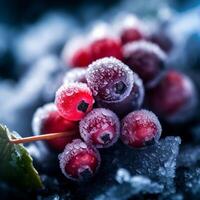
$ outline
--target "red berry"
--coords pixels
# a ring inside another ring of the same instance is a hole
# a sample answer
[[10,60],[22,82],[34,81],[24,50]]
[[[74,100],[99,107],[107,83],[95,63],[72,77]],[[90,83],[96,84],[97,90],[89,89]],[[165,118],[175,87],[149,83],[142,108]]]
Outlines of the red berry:
[[133,42],[128,44],[124,46],[124,62],[135,72],[141,77],[145,85],[147,85],[153,82],[161,73],[163,68],[166,55],[165,54],[158,46],[152,43],[144,41],[140,41],[138,42]]
[[47,104],[40,108],[36,111],[33,117],[33,121],[32,125],[34,134],[45,134],[49,133],[66,132],[70,130],[74,130],[74,135],[51,140],[47,140],[48,145],[53,149],[57,151],[61,151],[64,149],[65,145],[72,141],[74,139],[78,137],[79,137],[78,123],[70,121],[67,120],[60,116],[55,105],[52,103],[48,104]]
[[90,45],[90,49],[92,56],[92,60],[94,61],[100,58],[106,57],[110,57],[111,56],[121,60],[123,56],[122,53],[122,48],[120,40],[113,38],[100,38],[102,39],[97,39],[93,41]]
[[101,108],[96,108],[98,109],[94,109],[83,118],[80,122],[80,130],[81,136],[86,143],[91,144],[98,148],[104,148],[109,147],[114,144],[117,140],[119,136],[120,130],[120,125],[119,120],[115,113],[107,109]]
[[63,83],[66,84],[68,84],[70,82],[78,82],[87,83],[85,75],[86,73],[86,69],[84,68],[74,68],[68,71],[67,72],[64,77],[63,79]]
[[89,65],[89,68],[87,69],[86,76],[87,83],[90,88],[92,91],[94,96],[97,100],[113,102],[118,102],[122,100],[127,97],[130,93],[133,85],[133,73],[128,66],[123,63],[117,59],[112,57],[108,57],[110,58],[103,58],[96,61]]
[[121,39],[123,44],[125,44],[130,42],[139,40],[144,39],[143,35],[140,31],[135,28],[131,28],[124,30],[121,34]]
[[79,37],[76,38],[69,41],[64,48],[62,55],[64,63],[68,66],[73,67],[85,67],[89,65],[92,61],[92,56],[89,48],[88,47],[87,43],[85,41],[85,37],[84,39]]
[[194,109],[196,106],[197,101],[196,92],[193,84],[190,78],[183,74],[177,71],[173,70],[170,70],[164,74],[162,78],[154,88],[148,90],[148,100],[150,108],[161,117],[168,120],[169,121],[181,121],[186,119],[191,116],[191,115],[194,111]]
[[94,101],[92,94],[92,93],[86,84],[77,82],[75,83],[71,83],[65,84],[60,87],[56,93],[55,103],[61,116],[65,118],[66,119],[73,121],[77,121],[83,118],[86,114],[88,112],[92,109]]
[[63,174],[68,178],[77,181],[83,181],[87,179],[92,177],[94,175],[98,168],[100,163],[100,156],[98,151],[91,146],[90,146],[83,142],[79,139],[75,139],[71,144],[66,145],[64,152],[59,155],[60,167]]
[[143,22],[139,20],[136,16],[132,15],[126,15],[128,16],[124,16],[118,19],[117,20],[117,28],[123,45],[130,42],[137,41],[143,39],[145,39],[147,34],[145,33],[148,31],[144,30],[144,26]]
[[145,110],[139,110],[129,113],[122,121],[122,123],[121,138],[124,143],[131,147],[141,147],[153,141],[158,141],[161,135],[161,127],[160,123],[155,114],[149,111]]

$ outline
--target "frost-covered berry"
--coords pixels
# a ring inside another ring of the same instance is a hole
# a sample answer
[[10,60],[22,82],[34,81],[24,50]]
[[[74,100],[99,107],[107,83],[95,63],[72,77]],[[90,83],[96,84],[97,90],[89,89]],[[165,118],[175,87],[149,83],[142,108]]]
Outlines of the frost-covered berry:
[[140,110],[129,113],[122,121],[121,128],[121,140],[126,144],[131,147],[142,147],[149,143],[153,141],[158,141],[161,135],[161,126],[159,121],[155,114],[150,111],[144,110]]
[[118,31],[123,45],[130,42],[141,40],[146,38],[147,32],[144,27],[144,23],[135,16],[130,14],[128,14],[128,15],[120,17],[115,21],[117,21],[116,26],[116,27]]
[[90,51],[92,55],[92,60],[94,61],[98,59],[106,57],[110,57],[111,56],[121,60],[123,56],[122,55],[122,48],[120,40],[116,38],[105,38],[107,37],[99,39],[98,39],[91,42],[90,47]]
[[61,151],[64,149],[65,145],[69,143],[74,139],[78,137],[79,137],[78,123],[76,122],[69,121],[60,116],[56,107],[53,103],[49,103],[37,109],[33,117],[32,126],[33,131],[35,135],[62,132],[66,132],[70,130],[74,130],[74,135],[69,136],[56,139],[48,140],[47,143],[51,148],[57,151]]
[[68,178],[72,180],[79,181],[83,181],[87,180],[93,176],[97,170],[100,164],[100,156],[98,151],[91,146],[83,142],[79,139],[75,139],[71,144],[66,145],[64,152],[59,155],[59,157],[60,167],[63,174]]
[[173,70],[169,70],[163,75],[161,79],[158,83],[154,88],[148,90],[147,94],[147,98],[149,103],[149,107],[156,113],[161,117],[169,121],[173,122],[184,121],[190,117],[194,112],[197,102],[196,90],[193,83],[191,79],[185,75],[177,71]]
[[80,37],[75,37],[75,38],[70,40],[65,46],[62,53],[62,58],[65,65],[72,67],[85,67],[89,65],[92,61],[92,57],[90,49],[88,46],[87,39]]
[[85,83],[87,82],[85,77],[86,71],[86,69],[84,68],[74,68],[70,70],[66,72],[66,73],[63,79],[63,83],[69,84],[67,83],[71,82],[80,82]]
[[119,137],[120,131],[120,123],[118,118],[115,113],[107,109],[103,108],[98,108],[94,109],[90,112],[80,121],[80,125],[79,127],[81,136],[86,143],[93,145],[98,148],[104,148],[109,147],[115,143]]
[[82,83],[74,82],[76,83],[68,83],[61,86],[56,93],[55,102],[56,105],[61,116],[68,120],[74,121],[78,121],[83,118],[86,114],[88,112],[92,109],[94,101],[91,90],[88,88],[86,84]]
[[115,112],[118,116],[123,117],[129,113],[140,108],[143,102],[144,98],[144,89],[142,80],[138,77],[138,75],[134,73],[134,83],[131,92],[128,97],[121,101],[116,103],[111,103],[107,101],[99,101],[97,102],[99,107],[102,107],[110,109]]
[[156,45],[152,43],[144,41],[140,41],[136,42],[133,42],[128,44],[124,46],[124,62],[135,72],[140,76],[144,83],[146,85],[154,81],[160,74],[164,66],[164,62],[166,57],[165,53]]
[[100,100],[112,102],[117,102],[121,101],[127,97],[130,93],[132,88],[134,79],[133,74],[133,73],[129,68],[128,66],[124,64],[120,61],[119,60],[112,57],[100,59],[89,65],[89,68],[87,69],[86,76],[87,83],[91,90],[95,99]]

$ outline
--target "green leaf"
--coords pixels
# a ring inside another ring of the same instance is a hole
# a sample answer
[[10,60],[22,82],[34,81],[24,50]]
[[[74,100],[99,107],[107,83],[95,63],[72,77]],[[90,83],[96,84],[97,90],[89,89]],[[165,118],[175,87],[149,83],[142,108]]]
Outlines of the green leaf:
[[0,124],[0,180],[4,181],[14,186],[19,188],[34,189],[38,189],[43,187],[40,177],[37,172],[33,165],[31,156],[30,156],[28,152],[24,146],[20,144],[13,144],[9,142],[9,138],[17,138],[14,134],[9,131],[7,127]]

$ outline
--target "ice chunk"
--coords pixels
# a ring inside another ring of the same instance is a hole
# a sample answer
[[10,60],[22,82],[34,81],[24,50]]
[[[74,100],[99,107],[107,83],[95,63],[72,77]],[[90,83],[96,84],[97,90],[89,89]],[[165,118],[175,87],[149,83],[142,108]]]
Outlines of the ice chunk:
[[192,199],[199,199],[196,197],[199,197],[200,193],[200,168],[198,167],[196,168],[189,168],[191,169],[186,168],[178,171],[178,175],[177,180],[178,189],[184,192],[184,196],[188,198],[187,199],[191,198]]
[[[139,149],[131,149],[124,145],[119,142],[111,148],[101,150],[102,162],[99,171],[92,181],[93,185],[91,189],[91,182],[84,184],[84,188],[79,188],[78,190],[79,194],[89,194],[89,199],[102,198],[106,199],[106,195],[112,193],[114,197],[120,199],[120,195],[125,195],[132,192],[133,188],[132,188],[131,184],[126,182],[131,177],[142,177],[144,178],[138,179],[142,182],[150,181],[149,186],[156,183],[156,187],[161,191],[162,186],[164,187],[166,192],[165,195],[176,192],[173,183],[176,167],[176,160],[179,149],[179,145],[181,141],[179,137],[167,137],[152,145]],[[132,196],[124,196],[123,199],[128,199]],[[122,183],[121,187],[118,186]],[[137,178],[132,180],[138,180]]]
[[108,199],[117,200],[126,200],[135,195],[140,193],[144,194],[146,193],[150,194],[154,194],[161,193],[163,190],[164,186],[155,182],[152,182],[150,179],[143,176],[131,176],[129,172],[125,169],[122,168],[117,171],[116,178],[119,184],[116,185],[108,189],[103,195],[100,195],[94,199],[97,200],[110,200]]
[[196,146],[187,145],[183,146],[180,150],[180,152],[177,159],[177,167],[190,167],[197,164],[200,160],[200,146]]

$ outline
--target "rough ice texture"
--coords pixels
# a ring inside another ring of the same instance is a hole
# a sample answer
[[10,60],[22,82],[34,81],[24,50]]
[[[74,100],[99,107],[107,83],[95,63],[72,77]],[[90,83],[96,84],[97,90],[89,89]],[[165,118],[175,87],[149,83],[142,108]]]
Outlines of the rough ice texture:
[[[163,139],[151,146],[148,146],[138,150],[136,149],[131,149],[120,143],[120,142],[108,149],[101,150],[102,159],[102,163],[98,173],[96,177],[89,183],[84,185],[84,188],[79,188],[78,190],[79,194],[87,194],[89,195],[88,199],[92,200],[108,193],[110,193],[109,188],[113,187],[117,187],[117,192],[115,197],[119,199],[121,194],[128,193],[132,193],[133,188],[128,184],[122,187],[118,187],[118,183],[116,183],[115,179],[117,172],[121,168],[127,169],[132,176],[138,175],[140,176],[144,176],[152,181],[164,186],[165,190],[169,193],[173,193],[174,191],[173,180],[175,176],[176,162],[177,155],[179,150],[179,146],[181,141],[179,137],[167,137]],[[126,172],[123,179],[120,181],[119,177],[116,179],[122,183],[124,178],[126,181],[129,177]],[[135,194],[131,194],[132,198]],[[129,197],[125,198],[123,199],[129,199]],[[91,184],[93,186],[91,189]],[[116,191],[116,189],[113,190]]]
[[[116,102],[121,100],[125,98],[130,94],[133,84],[134,80],[133,73],[128,66],[124,64],[120,61],[118,59],[111,57],[107,57],[109,58],[105,58],[99,59],[90,64],[87,70],[86,77],[86,78],[88,85],[92,91],[94,96],[99,97],[97,96],[101,96],[101,99],[112,102]],[[116,94],[114,95],[111,88],[109,88],[110,84],[112,83],[112,84],[119,81],[124,81],[124,84],[125,82],[127,88],[123,95],[122,94],[118,95]],[[104,95],[102,95],[101,94],[103,90]]]
[[60,167],[63,174],[67,177],[73,180],[73,177],[66,173],[65,168],[66,164],[72,157],[77,155],[81,152],[84,151],[91,152],[95,152],[95,153],[97,156],[98,163],[100,166],[100,160],[101,160],[99,152],[94,148],[91,146],[90,146],[83,142],[79,139],[74,139],[72,143],[67,144],[63,152],[64,153],[59,154],[58,158],[59,158]]
[[[80,133],[83,139],[91,144],[93,144],[92,139],[92,135],[96,133],[100,130],[106,130],[106,128],[111,127],[115,128],[114,129],[114,135],[111,143],[109,143],[109,147],[110,146],[116,142],[119,137],[120,133],[120,123],[118,118],[116,114],[110,110],[109,109],[101,108],[97,108],[95,109],[94,109],[85,116],[80,122],[79,129],[80,127]],[[101,145],[96,145],[96,147],[101,147]]]
[[136,51],[141,50],[151,53],[155,54],[159,59],[164,61],[166,59],[166,55],[160,48],[160,47],[155,44],[151,43],[152,42],[142,41],[138,41],[134,42],[136,41],[128,43],[124,47],[124,56],[126,57],[135,52]]
[[44,106],[37,109],[33,116],[32,125],[33,133],[36,134],[42,134],[40,133],[41,131],[41,127],[44,119],[46,119],[49,115],[50,112],[54,111],[58,110],[57,109],[54,103],[49,103]]
[[82,68],[76,68],[72,69],[66,72],[65,77],[64,75],[63,81],[64,85],[66,82],[66,84],[70,82],[81,82],[86,83],[85,75],[86,73],[86,69]]
[[183,192],[184,194],[185,199],[199,199],[200,191],[200,168],[198,167],[194,167],[192,168],[182,168],[182,169],[178,171],[176,179],[177,183],[177,187],[178,191]]
[[111,200],[109,199],[116,200],[126,200],[135,195],[137,195],[141,193],[144,194],[157,194],[162,192],[164,188],[165,187],[161,184],[159,184],[150,180],[149,178],[142,176],[137,176],[139,175],[133,176],[131,176],[128,170],[124,169],[120,169],[117,171],[116,178],[116,179],[119,184],[114,185],[116,186],[111,187],[103,194],[95,198],[95,200]]
[[197,164],[199,164],[200,160],[200,146],[196,146],[186,145],[181,147],[180,152],[177,159],[177,167],[189,167],[193,166]]

